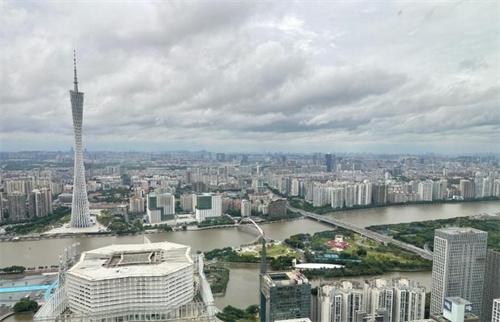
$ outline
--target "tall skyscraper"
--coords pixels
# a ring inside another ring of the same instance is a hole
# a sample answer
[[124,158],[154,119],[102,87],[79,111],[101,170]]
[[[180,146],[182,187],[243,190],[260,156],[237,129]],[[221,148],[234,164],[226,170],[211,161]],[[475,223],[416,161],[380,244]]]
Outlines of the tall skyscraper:
[[14,191],[13,193],[7,195],[8,205],[9,221],[17,222],[22,221],[26,219],[27,212],[26,203],[27,199],[26,195],[18,191]]
[[484,284],[483,299],[483,306],[481,320],[484,321],[492,321],[492,310],[493,300],[500,297],[500,252],[489,249],[486,256],[486,263]]
[[274,273],[261,274],[260,280],[261,296],[261,313],[262,315],[260,319],[261,322],[273,322],[278,320],[282,320],[302,318],[309,318],[311,313],[311,287],[306,277],[298,272],[272,272]]
[[86,187],[82,143],[83,104],[84,98],[84,93],[78,91],[78,86],[76,66],[76,52],[74,55],[74,90],[70,90],[70,96],[72,108],[72,112],[74,131],[75,146],[74,153],[74,169],[73,192],[71,218],[71,227],[78,228],[82,228],[91,226],[89,206]]
[[373,204],[378,205],[383,205],[387,204],[387,198],[388,192],[387,185],[378,183],[379,184],[373,184],[372,189],[372,200]]
[[246,199],[242,199],[241,202],[241,217],[247,217],[251,216],[251,203],[250,201]]
[[333,155],[329,153],[330,154],[325,154],[325,159],[326,171],[328,172],[332,172],[334,169],[334,157]]
[[482,307],[483,285],[485,274],[485,268],[487,241],[487,233],[473,228],[444,228],[435,230],[432,276],[432,286],[430,310],[431,314],[439,314],[442,310],[445,297],[460,297],[472,302],[472,312],[480,317]]
[[41,189],[35,189],[29,194],[28,199],[28,207],[30,218],[40,217],[44,217],[52,213],[52,198],[51,191],[45,187]]
[[5,220],[3,212],[3,202],[2,195],[0,192],[0,223],[3,223]]

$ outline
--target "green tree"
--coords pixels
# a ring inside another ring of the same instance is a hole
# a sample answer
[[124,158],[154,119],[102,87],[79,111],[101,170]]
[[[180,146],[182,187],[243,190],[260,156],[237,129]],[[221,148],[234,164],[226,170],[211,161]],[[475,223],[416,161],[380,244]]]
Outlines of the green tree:
[[38,303],[35,301],[27,298],[23,298],[18,302],[14,305],[13,309],[15,313],[24,312],[36,312],[38,309]]

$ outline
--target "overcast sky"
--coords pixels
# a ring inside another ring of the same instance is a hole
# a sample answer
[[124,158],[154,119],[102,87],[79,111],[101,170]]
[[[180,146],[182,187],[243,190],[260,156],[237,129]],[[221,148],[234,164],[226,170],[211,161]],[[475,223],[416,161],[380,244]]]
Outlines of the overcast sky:
[[440,152],[447,153],[500,152],[500,1],[417,1],[395,3],[372,1],[289,2],[184,1],[84,3],[0,1],[0,150],[65,150],[74,145],[69,94],[73,82],[72,50],[77,49],[79,89],[85,93],[84,114],[84,144],[89,150],[162,151],[177,149],[223,151],[244,151]]

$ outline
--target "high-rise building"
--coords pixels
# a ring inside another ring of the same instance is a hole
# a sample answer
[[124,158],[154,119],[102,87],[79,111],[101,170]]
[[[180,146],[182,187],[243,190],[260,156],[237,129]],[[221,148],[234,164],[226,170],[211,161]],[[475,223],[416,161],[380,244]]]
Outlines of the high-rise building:
[[433,199],[433,190],[434,184],[432,180],[425,180],[427,181],[419,182],[418,185],[418,199],[422,201],[432,201]]
[[2,223],[6,221],[6,218],[4,218],[4,213],[3,204],[2,193],[0,193],[0,223]]
[[15,191],[12,193],[7,195],[8,207],[9,221],[16,222],[25,220],[27,218],[26,199],[27,199],[25,194],[17,191]]
[[392,280],[382,279],[375,279],[364,283],[347,281],[338,282],[321,287],[318,291],[319,312],[318,314],[320,322],[355,322],[360,317],[373,317],[378,315],[383,312],[383,321],[392,322],[407,322],[415,320],[423,319],[425,307],[425,288],[414,282],[406,279],[401,278]]
[[448,183],[446,179],[440,179],[442,180],[434,181],[433,184],[432,195],[433,193],[432,199],[435,200],[442,200],[447,198],[447,185]]
[[222,216],[222,199],[221,195],[208,193],[197,195],[193,195],[193,206],[195,210],[195,217],[198,222],[203,222],[209,218]]
[[369,296],[366,302],[366,311],[373,313],[378,309],[383,309],[387,311],[388,315],[388,322],[394,322],[393,318],[394,296],[395,291],[391,281],[383,279],[376,279],[364,286],[368,288],[368,292]]
[[260,283],[261,295],[262,299],[261,304],[263,307],[261,311],[263,313],[260,319],[261,322],[273,322],[278,320],[282,320],[302,318],[309,318],[311,314],[311,287],[306,277],[298,272],[272,272],[274,273],[261,274]]
[[331,207],[335,209],[343,208],[344,206],[344,196],[345,198],[344,192],[344,188],[342,187],[336,187],[331,189]]
[[500,298],[498,298],[493,301],[491,316],[491,322],[500,322]]
[[432,285],[430,310],[431,314],[439,314],[442,310],[445,297],[460,297],[472,302],[472,312],[480,317],[482,307],[483,285],[485,274],[485,264],[486,258],[487,236],[486,232],[471,228],[443,228],[435,230],[432,276]]
[[331,172],[335,170],[335,162],[334,160],[335,156],[329,153],[327,154],[325,154],[325,160],[326,170],[327,172]]
[[300,187],[300,183],[298,179],[297,178],[293,178],[291,181],[291,187],[290,196],[298,196],[299,194]]
[[376,205],[383,205],[387,204],[387,196],[388,192],[387,189],[387,185],[383,184],[374,184],[372,190],[372,196],[373,204]]
[[147,199],[147,207],[146,211],[148,219],[151,224],[156,224],[168,220],[175,219],[175,196],[170,193],[157,193],[153,192],[148,194]]
[[285,199],[275,199],[270,202],[268,208],[268,212],[269,216],[285,216],[287,212],[287,200]]
[[493,250],[487,250],[486,261],[485,276],[484,281],[483,302],[483,306],[481,320],[484,321],[488,321],[492,320],[491,314],[492,312],[493,299],[500,298],[500,252]]
[[180,197],[181,208],[186,212],[192,212],[193,210],[193,195],[191,194],[182,194]]
[[74,59],[74,89],[70,91],[74,132],[75,149],[74,150],[74,171],[73,190],[71,216],[70,226],[76,228],[90,227],[91,225],[89,206],[85,180],[85,174],[82,141],[83,105],[84,99],[84,93],[78,91],[78,85],[76,67],[76,53]]
[[466,179],[461,179],[460,182],[459,186],[461,195],[463,198],[464,199],[470,199],[474,198],[475,195],[474,190],[474,182]]
[[395,286],[394,300],[393,321],[396,322],[405,322],[423,319],[425,312],[425,301],[426,297],[425,288],[406,279],[400,279]]
[[44,188],[40,189],[35,189],[29,194],[28,203],[28,209],[30,218],[41,217],[47,216],[48,214],[52,213],[52,199],[51,190]]
[[143,197],[138,196],[134,196],[129,199],[129,212],[133,214],[139,214],[144,213],[145,206],[145,202]]
[[366,307],[365,302],[365,292],[362,285],[348,281],[344,281],[322,287],[318,290],[319,312],[319,322],[356,322],[356,312],[360,311],[364,312]]
[[357,201],[356,205],[370,205],[372,201],[372,183],[371,183],[366,180],[362,183],[358,183],[356,186]]
[[241,217],[247,217],[251,216],[251,203],[250,201],[246,199],[242,199],[241,202]]

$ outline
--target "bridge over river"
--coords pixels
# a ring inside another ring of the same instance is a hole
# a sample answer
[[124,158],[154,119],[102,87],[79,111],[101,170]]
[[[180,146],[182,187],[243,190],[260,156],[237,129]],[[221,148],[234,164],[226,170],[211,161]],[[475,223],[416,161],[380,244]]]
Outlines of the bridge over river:
[[425,259],[432,260],[433,253],[429,250],[426,250],[404,242],[396,240],[392,237],[375,232],[352,224],[347,222],[324,215],[320,215],[295,208],[288,206],[291,211],[299,213],[305,217],[329,224],[347,229],[366,237],[381,243],[388,244],[393,244],[401,248],[414,253],[421,257]]

